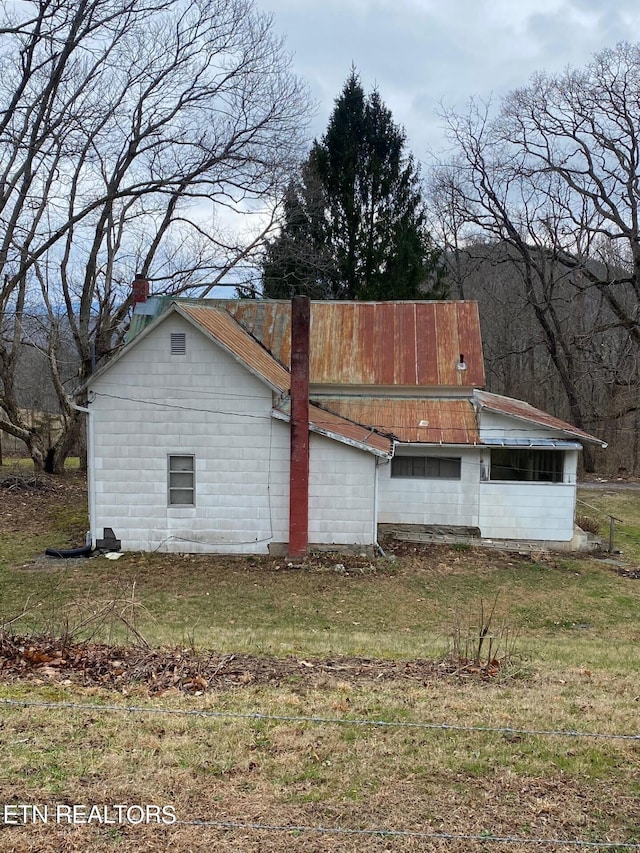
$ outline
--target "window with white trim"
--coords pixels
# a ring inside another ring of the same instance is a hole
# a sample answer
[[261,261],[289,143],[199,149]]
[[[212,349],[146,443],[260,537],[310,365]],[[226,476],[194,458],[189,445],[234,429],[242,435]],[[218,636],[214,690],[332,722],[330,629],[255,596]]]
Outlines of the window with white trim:
[[391,461],[391,477],[398,478],[454,479],[461,479],[461,457],[413,456],[395,456]]
[[195,506],[195,456],[186,454],[168,456],[168,506]]

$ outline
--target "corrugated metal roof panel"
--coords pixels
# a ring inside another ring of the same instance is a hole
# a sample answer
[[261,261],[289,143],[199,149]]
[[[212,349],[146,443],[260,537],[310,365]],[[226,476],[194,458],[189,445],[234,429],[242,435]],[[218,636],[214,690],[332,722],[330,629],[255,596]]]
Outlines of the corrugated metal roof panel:
[[464,357],[468,370],[472,371],[472,378],[465,383],[480,387],[480,383],[476,382],[475,372],[478,364],[483,366],[482,379],[483,377],[482,387],[484,383],[484,357],[481,336],[479,332],[479,316],[477,303],[469,302],[460,302],[458,313],[458,340],[460,352]]
[[191,304],[178,304],[178,310],[194,321],[224,345],[231,352],[244,363],[257,375],[264,378],[271,386],[279,391],[284,392],[290,388],[290,373],[280,364],[225,311],[209,307],[197,307]]
[[412,399],[392,397],[370,397],[322,396],[321,401],[323,406],[341,416],[381,432],[393,434],[401,443],[480,444],[473,405],[469,399],[448,400],[438,399]]
[[525,402],[489,392],[476,390],[473,397],[480,405],[488,410],[518,418],[537,425],[557,430],[576,438],[605,447],[606,443],[594,436]]
[[[314,431],[321,433],[327,433],[341,438],[347,443],[352,443],[379,454],[390,455],[393,449],[393,442],[391,438],[380,434],[366,427],[346,419],[315,404],[311,403],[309,409],[309,416],[310,428]],[[290,417],[290,401],[286,399],[274,410]]]
[[459,360],[460,346],[457,319],[457,312],[443,310],[443,305],[435,304],[435,333],[438,379],[438,385],[453,385],[462,384],[463,374],[455,369]]
[[290,367],[290,335],[291,305],[289,301],[260,300],[216,300],[216,304],[225,309],[233,317],[286,367]]
[[370,447],[386,454],[391,454],[393,446],[393,442],[389,437],[381,435],[360,424],[354,423],[347,419],[315,405],[310,405],[310,425],[323,431],[336,434]]
[[440,382],[437,359],[436,324],[436,314],[434,310],[428,310],[427,306],[419,304],[415,306],[416,316],[416,347],[417,385],[437,386]]
[[[443,386],[484,387],[485,378],[477,303],[461,301],[373,302],[312,301],[310,371],[312,384],[400,386]],[[285,366],[290,364],[290,302],[266,300],[215,300],[210,303],[225,308],[235,319]],[[460,352],[464,354],[467,370],[456,370]]]

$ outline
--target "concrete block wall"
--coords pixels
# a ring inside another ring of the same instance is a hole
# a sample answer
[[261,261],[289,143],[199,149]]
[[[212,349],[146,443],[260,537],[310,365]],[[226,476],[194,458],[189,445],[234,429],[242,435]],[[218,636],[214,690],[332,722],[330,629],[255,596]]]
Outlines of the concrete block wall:
[[[379,468],[379,523],[386,524],[436,525],[479,528],[482,538],[522,539],[568,541],[573,535],[575,504],[575,485],[578,450],[564,451],[566,483],[504,482],[480,481],[481,466],[489,460],[489,450],[477,448],[472,449],[406,448],[399,447],[396,453],[461,457],[461,480],[410,478],[391,478],[389,464]],[[546,431],[545,436],[559,437]]]
[[[268,553],[269,543],[287,542],[289,517],[289,425],[272,417],[272,391],[221,348],[179,316],[170,315],[91,385],[95,445],[93,464],[96,497],[93,537],[101,537],[103,527],[112,527],[125,550],[219,553]],[[310,543],[315,544],[367,544],[374,541],[374,456],[313,433],[310,445]],[[168,455],[195,455],[195,507],[168,506]],[[178,331],[186,334],[186,354],[178,356],[170,354],[170,334]]]
[[[271,500],[270,471],[279,461],[274,456],[272,431],[278,427],[271,418],[272,392],[233,358],[183,319],[173,314],[92,384],[95,440],[94,461],[96,499],[94,533],[101,535],[103,526],[112,527],[126,550],[141,550],[266,553],[270,539],[281,540],[288,528],[288,501]],[[195,507],[168,507],[167,460],[169,454],[195,454]],[[172,356],[170,352],[170,333],[186,333],[186,355]]]
[[312,432],[310,446],[309,498],[309,539],[312,544],[372,544],[375,540],[374,495],[375,459],[373,455]]
[[409,478],[391,477],[391,463],[379,466],[379,522],[387,524],[399,522],[416,525],[445,525],[474,527],[478,525],[478,500],[480,453],[477,449],[443,449],[431,446],[414,447],[400,446],[396,449],[396,455],[408,455],[454,457],[461,457],[461,480],[430,478]]
[[483,538],[502,538],[565,541],[571,540],[574,532],[575,484],[546,483],[486,482],[480,484],[480,502],[479,525]]

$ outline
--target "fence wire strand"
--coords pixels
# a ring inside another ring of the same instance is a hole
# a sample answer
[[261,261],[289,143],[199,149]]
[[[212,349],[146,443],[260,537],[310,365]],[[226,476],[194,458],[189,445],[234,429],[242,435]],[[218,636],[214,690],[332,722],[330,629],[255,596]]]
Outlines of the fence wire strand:
[[[232,719],[329,725],[343,725],[480,733],[493,733],[505,735],[526,735],[632,741],[640,741],[640,734],[625,734],[586,732],[571,730],[536,729],[490,726],[468,726],[457,724],[391,720],[266,714],[259,712],[244,712],[197,710],[125,705],[99,705],[90,703],[44,702],[27,700],[1,699],[0,706],[7,708],[36,708],[54,710],[69,710],[96,713],[164,714],[195,718]],[[231,821],[230,820],[176,820],[176,825],[235,831],[249,831],[379,838],[406,838],[447,842],[471,842],[495,845],[502,844],[506,845],[539,846],[602,850],[606,849],[627,850],[640,850],[640,842],[628,841],[593,841],[547,837],[504,836],[483,832],[479,834],[468,834],[388,828],[357,828]]]
[[163,714],[199,718],[232,719],[313,724],[320,725],[347,725],[376,728],[390,728],[479,733],[493,733],[512,736],[520,735],[599,739],[603,740],[640,741],[640,734],[625,734],[593,732],[574,730],[535,729],[495,726],[468,726],[460,724],[357,718],[350,718],[268,714],[260,712],[237,712],[137,706],[62,702],[43,702],[27,700],[0,699],[0,705],[8,707],[29,707],[45,709],[60,710],[65,709],[91,712]]
[[640,849],[640,843],[635,842],[591,841],[545,837],[500,836],[489,833],[471,834],[464,834],[383,828],[360,829],[356,828],[332,827],[301,825],[285,825],[227,821],[199,820],[183,821],[177,820],[176,824],[224,829],[300,833],[377,837],[410,838],[438,841],[468,841],[488,843],[559,846],[598,849],[627,849],[636,850]]

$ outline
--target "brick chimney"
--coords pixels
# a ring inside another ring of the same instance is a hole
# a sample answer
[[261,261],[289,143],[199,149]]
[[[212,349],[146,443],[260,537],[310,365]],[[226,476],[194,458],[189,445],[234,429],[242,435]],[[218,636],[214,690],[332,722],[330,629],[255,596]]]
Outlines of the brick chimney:
[[290,424],[289,553],[290,557],[300,557],[307,553],[308,545],[309,461],[309,360],[310,338],[310,299],[305,296],[296,296],[292,298],[291,313],[291,413]]
[[133,306],[139,303],[145,303],[149,295],[149,282],[147,278],[140,273],[136,273],[135,279],[132,284],[132,302]]

